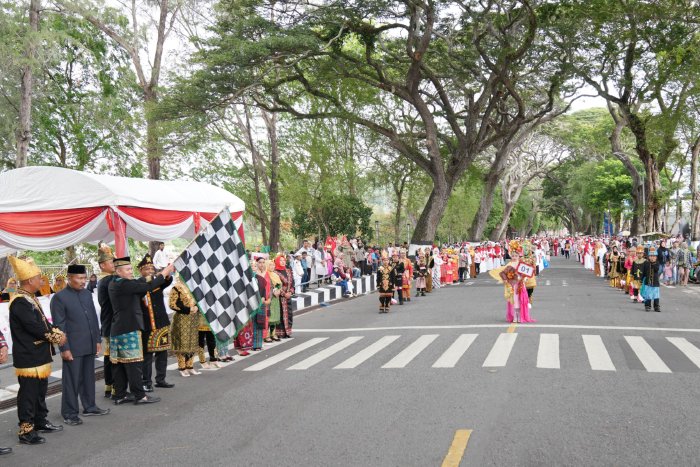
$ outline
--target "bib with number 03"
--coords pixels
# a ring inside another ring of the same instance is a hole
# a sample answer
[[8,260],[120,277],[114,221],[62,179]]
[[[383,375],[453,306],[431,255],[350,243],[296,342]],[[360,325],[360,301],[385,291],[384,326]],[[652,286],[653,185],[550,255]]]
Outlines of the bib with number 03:
[[520,262],[517,267],[517,269],[516,269],[518,273],[528,277],[532,277],[534,276],[536,271],[534,266],[529,265],[525,263]]

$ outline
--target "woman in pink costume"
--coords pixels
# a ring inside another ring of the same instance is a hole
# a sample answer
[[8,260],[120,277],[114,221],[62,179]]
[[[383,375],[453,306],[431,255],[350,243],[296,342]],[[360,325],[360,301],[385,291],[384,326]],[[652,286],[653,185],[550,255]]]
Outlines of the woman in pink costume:
[[529,315],[529,301],[525,283],[526,276],[517,272],[517,267],[520,262],[521,252],[521,248],[519,242],[515,241],[511,241],[509,247],[511,261],[505,266],[490,271],[490,275],[504,283],[504,296],[506,300],[506,318],[508,322],[524,323],[537,322]]

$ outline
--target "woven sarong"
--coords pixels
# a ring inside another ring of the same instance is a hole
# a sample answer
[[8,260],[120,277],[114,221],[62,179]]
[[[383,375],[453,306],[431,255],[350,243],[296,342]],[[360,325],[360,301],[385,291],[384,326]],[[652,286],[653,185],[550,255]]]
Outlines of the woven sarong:
[[141,331],[134,331],[124,334],[110,337],[110,359],[112,363],[130,363],[143,361],[143,346],[141,338]]

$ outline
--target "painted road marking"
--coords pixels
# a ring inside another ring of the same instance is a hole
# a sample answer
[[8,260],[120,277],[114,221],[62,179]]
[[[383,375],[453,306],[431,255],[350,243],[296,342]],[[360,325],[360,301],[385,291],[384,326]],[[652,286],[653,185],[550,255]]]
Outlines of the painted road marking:
[[661,373],[671,373],[670,369],[652,348],[643,337],[637,336],[625,336],[625,339],[648,372]]
[[295,355],[328,339],[327,337],[309,339],[310,340],[284,351],[256,364],[244,369],[243,371],[259,371],[267,368]]
[[492,348],[482,366],[485,367],[504,367],[506,364],[518,334],[516,333],[501,333]]
[[540,335],[536,368],[556,369],[560,369],[559,346],[559,334],[548,334],[544,333]]
[[319,363],[362,339],[362,336],[352,336],[354,337],[349,337],[331,346],[288,368],[288,370],[305,370]]
[[550,280],[546,280],[545,284],[546,286],[550,286],[551,285],[551,281]]
[[562,286],[564,287],[568,286],[568,284],[566,280],[562,280]]
[[506,332],[509,333],[514,333],[517,326],[517,323],[514,322],[510,324]]
[[431,367],[436,368],[451,368],[455,367],[459,360],[468,349],[477,337],[479,334],[461,334]]
[[442,467],[459,467],[460,464],[465,452],[472,430],[463,429],[456,431],[451,445],[442,463]]
[[687,357],[700,369],[700,350],[694,345],[688,341],[684,338],[678,337],[667,337],[667,340],[675,346]]
[[[497,329],[508,328],[511,324],[476,324],[474,325],[434,325],[412,326],[396,326],[380,327],[358,328],[336,328],[328,329],[324,328],[314,329],[293,329],[297,333],[332,333],[374,331],[422,330],[463,329]],[[538,324],[526,323],[523,326],[527,328],[548,329],[565,329],[588,330],[610,330],[637,331],[641,332],[648,331],[700,333],[700,329],[696,328],[663,328],[649,327],[627,326],[613,326],[579,325]]]
[[398,339],[401,336],[395,335],[393,336],[384,336],[377,341],[335,367],[333,369],[351,369],[356,367],[361,364],[386,347]]
[[[234,360],[229,362],[216,362],[221,367],[225,367],[236,363],[241,362],[249,358],[254,357],[260,353],[250,351],[248,356],[235,355]],[[276,342],[270,343],[266,343],[263,350],[268,350],[277,346],[285,344],[294,341],[294,337]],[[178,362],[167,365],[167,370],[171,371],[178,370]],[[234,349],[234,344],[229,345],[229,350]],[[211,370],[213,371],[217,369]]]
[[434,334],[422,335],[381,368],[404,368],[409,363],[435,340],[440,335]]
[[590,366],[592,370],[607,371],[617,371],[603,342],[601,336],[597,335],[582,335],[585,348],[587,353]]

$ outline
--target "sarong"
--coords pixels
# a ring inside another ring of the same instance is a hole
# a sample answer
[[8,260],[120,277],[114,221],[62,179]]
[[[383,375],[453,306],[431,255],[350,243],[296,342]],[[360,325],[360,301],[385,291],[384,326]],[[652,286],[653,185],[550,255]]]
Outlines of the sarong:
[[137,330],[129,333],[110,337],[110,361],[113,363],[130,363],[143,361],[143,346],[141,336],[141,331]]

